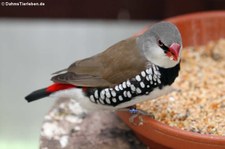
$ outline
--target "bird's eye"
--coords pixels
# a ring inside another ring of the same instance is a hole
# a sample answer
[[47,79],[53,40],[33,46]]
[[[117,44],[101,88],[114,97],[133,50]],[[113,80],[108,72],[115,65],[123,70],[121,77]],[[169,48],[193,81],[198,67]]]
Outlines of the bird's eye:
[[165,52],[168,50],[168,47],[164,45],[162,41],[160,40],[158,40],[158,44],[160,48],[161,47]]

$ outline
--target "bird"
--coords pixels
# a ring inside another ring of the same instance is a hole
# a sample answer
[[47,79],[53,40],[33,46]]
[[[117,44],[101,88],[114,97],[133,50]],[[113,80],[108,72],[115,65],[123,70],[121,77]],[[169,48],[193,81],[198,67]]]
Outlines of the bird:
[[160,96],[170,93],[173,89],[172,84],[179,75],[182,47],[182,38],[179,30],[173,23],[162,21],[153,25],[141,35],[135,36],[122,40],[106,49],[106,50],[91,57],[76,61],[67,68],[53,73],[52,80],[53,84],[47,87],[35,91],[26,96],[25,99],[29,102],[34,101],[49,96],[60,98],[69,98],[77,101],[84,108],[88,110],[112,110],[114,111],[131,107],[139,103],[147,100],[154,99]]

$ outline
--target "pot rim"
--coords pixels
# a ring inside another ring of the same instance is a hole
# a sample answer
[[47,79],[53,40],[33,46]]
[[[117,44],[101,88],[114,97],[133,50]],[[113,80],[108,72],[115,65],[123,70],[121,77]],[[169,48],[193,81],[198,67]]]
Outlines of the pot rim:
[[186,14],[173,17],[172,17],[165,19],[165,21],[169,21],[173,23],[178,23],[178,22],[191,20],[206,18],[206,17],[209,18],[215,18],[216,15],[216,18],[220,18],[218,17],[224,18],[225,14],[225,11],[223,10],[218,10],[216,11],[207,11],[197,12]]
[[219,136],[207,134],[200,134],[196,132],[192,132],[190,131],[184,130],[174,127],[167,125],[151,118],[143,118],[146,120],[146,124],[150,123],[149,125],[155,129],[163,133],[170,134],[172,136],[178,137],[178,136],[182,138],[182,139],[189,140],[196,142],[196,141],[200,142],[209,143],[210,145],[209,141],[210,139],[210,142],[216,142],[220,143],[225,144],[225,136]]
[[145,134],[145,133],[149,132],[146,130],[149,130],[154,129],[157,133],[164,134],[162,135],[173,137],[180,140],[186,140],[184,141],[194,142],[200,144],[204,144],[217,145],[221,146],[222,144],[224,147],[225,143],[225,136],[219,136],[207,134],[200,134],[195,132],[191,132],[186,130],[184,130],[174,127],[168,125],[156,120],[151,118],[151,117],[146,116],[142,116],[144,122],[143,125],[139,126],[138,126],[131,124],[127,118],[130,117],[130,113],[129,112],[121,111],[116,113],[120,116],[120,118],[124,120],[126,117],[125,123],[137,133],[148,138],[150,138],[149,136]]

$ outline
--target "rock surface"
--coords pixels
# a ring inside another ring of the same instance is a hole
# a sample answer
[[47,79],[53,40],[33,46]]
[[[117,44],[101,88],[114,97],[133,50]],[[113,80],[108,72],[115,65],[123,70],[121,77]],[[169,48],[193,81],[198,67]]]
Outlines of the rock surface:
[[59,99],[53,107],[45,117],[41,130],[40,147],[42,149],[97,149],[143,149],[148,148],[138,140],[133,133],[113,112],[103,111],[99,112],[95,112],[87,114],[76,102],[68,99]]

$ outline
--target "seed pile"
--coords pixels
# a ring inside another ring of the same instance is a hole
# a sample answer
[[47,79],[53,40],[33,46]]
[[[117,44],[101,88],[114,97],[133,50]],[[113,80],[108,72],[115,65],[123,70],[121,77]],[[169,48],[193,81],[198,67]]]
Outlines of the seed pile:
[[170,126],[177,127],[181,129],[199,133],[204,134],[211,134],[216,135],[225,136],[225,39],[221,39],[215,42],[211,42],[206,45],[199,47],[191,47],[183,49],[182,53],[181,70],[179,76],[173,85],[178,91],[169,94],[156,99],[147,101],[143,103],[137,105],[138,108],[153,114],[155,119]]

